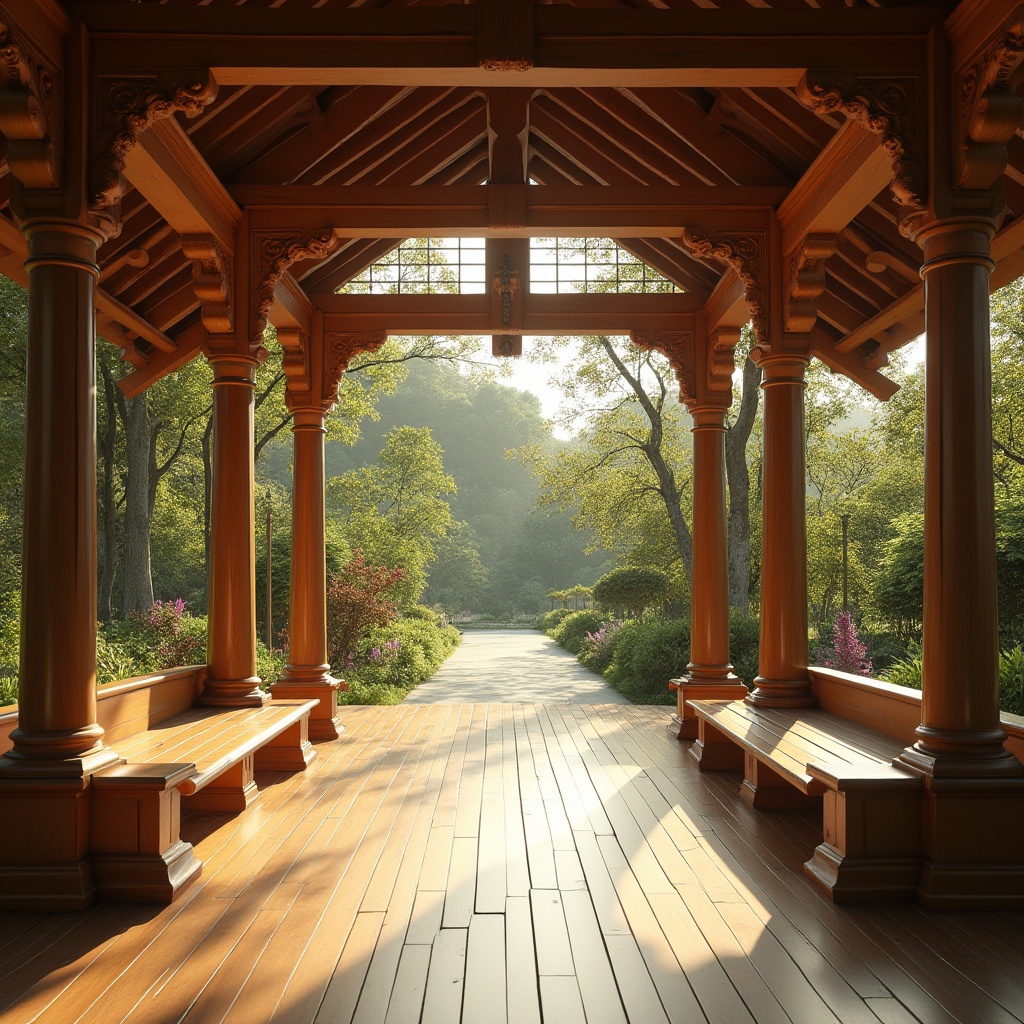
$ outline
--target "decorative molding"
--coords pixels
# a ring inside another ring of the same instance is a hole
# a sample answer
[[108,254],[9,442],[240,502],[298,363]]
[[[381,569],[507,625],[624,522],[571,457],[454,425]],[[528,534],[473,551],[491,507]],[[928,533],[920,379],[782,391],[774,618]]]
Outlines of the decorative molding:
[[696,386],[695,359],[693,333],[689,331],[633,331],[632,336],[633,343],[645,351],[658,351],[667,358],[675,374],[680,388],[679,401],[688,406],[692,405],[699,400]]
[[204,326],[211,334],[231,334],[234,329],[233,278],[233,259],[212,236],[194,235],[184,235],[181,240],[183,254],[193,262],[193,276],[194,290],[202,305],[201,313]]
[[791,256],[789,267],[788,299],[785,318],[787,332],[806,333],[814,328],[817,318],[817,303],[826,286],[825,261],[836,252],[837,242],[832,234],[810,234],[805,237]]
[[697,230],[684,229],[683,244],[696,257],[705,262],[712,260],[724,263],[736,271],[743,285],[747,307],[752,319],[757,344],[766,349],[770,346],[769,290],[768,285],[767,231],[753,231],[740,233],[720,232],[713,237]]
[[735,349],[741,338],[741,329],[733,327],[722,327],[710,333],[708,340],[708,352],[706,384],[709,393],[721,395],[727,405],[731,404],[733,375],[735,368]]
[[480,60],[479,64],[480,68],[491,71],[510,72],[521,72],[529,70],[533,67],[533,62],[526,58],[488,58]]
[[500,267],[493,279],[493,288],[500,296],[500,327],[507,328],[511,327],[513,300],[519,288],[519,276],[517,271],[513,269],[509,255],[505,253]]
[[93,83],[96,108],[91,175],[91,203],[94,215],[111,223],[112,234],[117,234],[118,206],[127,186],[124,176],[126,154],[136,145],[139,135],[155,121],[183,111],[188,117],[195,117],[216,99],[218,87],[209,70],[189,70],[156,75],[100,76]]
[[34,189],[58,188],[61,183],[59,151],[60,135],[63,123],[62,98],[57,69],[43,61],[25,41],[17,37],[7,25],[0,24],[0,131],[8,139],[6,160],[12,174],[25,188]]
[[497,358],[513,358],[522,356],[522,336],[518,335],[509,335],[496,335],[492,336],[492,355]]
[[1024,99],[1017,93],[1024,81],[1024,9],[1018,8],[1013,17],[970,63],[958,70],[956,78],[959,129],[956,140],[956,185],[961,188],[975,190],[991,188],[1006,169],[1008,161],[1008,145],[1024,120]]
[[808,70],[803,76],[796,89],[797,99],[817,115],[841,113],[882,137],[882,144],[893,162],[893,179],[890,186],[895,202],[907,210],[900,224],[901,233],[909,235],[915,222],[920,219],[927,205],[927,183],[924,140],[920,137],[924,127],[919,121],[920,83],[916,77],[894,78],[846,77],[823,71]]
[[282,349],[282,367],[286,380],[286,403],[290,409],[308,406],[315,403],[312,393],[312,378],[310,370],[309,335],[299,328],[277,328],[277,339]]
[[387,339],[387,332],[383,330],[366,332],[326,332],[324,339],[324,367],[323,396],[326,404],[332,405],[337,401],[340,382],[352,359],[358,354],[375,351],[381,347]]
[[253,263],[255,283],[253,291],[249,338],[250,348],[254,351],[262,350],[264,333],[268,323],[270,310],[273,304],[275,289],[283,274],[295,263],[307,260],[323,260],[335,252],[340,244],[331,227],[324,227],[305,237],[299,231],[283,233],[255,233],[253,237],[254,253]]

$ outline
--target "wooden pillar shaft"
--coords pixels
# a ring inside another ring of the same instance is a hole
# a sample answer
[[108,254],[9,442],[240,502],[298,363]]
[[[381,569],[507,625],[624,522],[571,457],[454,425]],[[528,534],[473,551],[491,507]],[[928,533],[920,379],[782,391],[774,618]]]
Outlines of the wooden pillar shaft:
[[761,386],[764,393],[763,430],[763,509],[759,673],[748,700],[755,705],[786,707],[808,706],[813,703],[807,674],[808,652],[807,616],[804,403],[806,358],[786,356],[769,356],[763,361],[764,379]]
[[998,656],[994,508],[992,465],[989,312],[990,243],[994,230],[991,221],[960,218],[934,223],[917,238],[923,246],[927,336],[926,367],[924,670],[922,717],[917,743],[904,754],[905,761],[931,774],[964,776],[1020,772],[1018,762],[1003,749],[1004,734],[999,723]]
[[81,757],[100,751],[103,732],[96,720],[96,447],[94,289],[98,271],[95,258],[100,237],[76,223],[28,225],[29,331],[27,358],[27,437],[25,481],[19,725],[13,736],[11,758],[80,763]]
[[254,517],[254,359],[233,355],[212,358],[214,372],[213,391],[213,474],[208,609],[208,672],[202,703],[228,706],[257,705],[264,701],[256,671],[255,562]]

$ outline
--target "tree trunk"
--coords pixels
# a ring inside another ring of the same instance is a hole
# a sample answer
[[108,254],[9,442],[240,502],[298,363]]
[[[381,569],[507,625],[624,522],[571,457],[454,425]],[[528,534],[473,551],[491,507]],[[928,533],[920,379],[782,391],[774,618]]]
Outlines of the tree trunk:
[[750,602],[750,484],[746,451],[758,408],[761,371],[748,356],[744,364],[741,402],[736,419],[725,434],[726,468],[729,496],[729,604],[745,614],[749,614]]
[[212,452],[213,420],[212,413],[203,432],[201,444],[204,474],[203,536],[204,540],[204,553],[205,565],[208,575],[211,556],[211,520],[213,473],[212,468]]
[[98,360],[102,378],[105,412],[104,426],[98,433],[98,452],[102,465],[102,477],[99,490],[100,537],[101,545],[98,569],[98,617],[103,622],[110,622],[113,617],[113,589],[118,557],[117,536],[117,513],[114,495],[113,476],[116,453],[117,407],[114,389],[115,385],[109,368],[102,358]]
[[152,607],[154,600],[151,566],[150,539],[152,512],[150,479],[154,438],[150,422],[148,394],[144,392],[126,402],[126,451],[127,473],[125,496],[125,545],[123,569],[124,587],[124,613],[145,613]]

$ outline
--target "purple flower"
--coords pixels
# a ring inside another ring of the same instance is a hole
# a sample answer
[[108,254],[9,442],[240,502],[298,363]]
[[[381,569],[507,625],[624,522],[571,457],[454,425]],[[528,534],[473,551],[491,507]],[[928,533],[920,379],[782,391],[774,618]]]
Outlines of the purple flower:
[[381,653],[380,648],[374,647],[371,651],[371,657],[374,662],[379,662],[381,658]]

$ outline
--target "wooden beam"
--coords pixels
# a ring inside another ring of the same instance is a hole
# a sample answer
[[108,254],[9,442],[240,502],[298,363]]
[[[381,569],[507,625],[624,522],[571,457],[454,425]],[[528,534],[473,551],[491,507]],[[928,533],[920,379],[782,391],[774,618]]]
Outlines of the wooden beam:
[[200,354],[207,332],[200,321],[186,329],[175,340],[172,350],[168,352],[154,352],[150,357],[147,365],[135,370],[119,380],[118,385],[127,398],[132,398],[141,393],[164,377],[176,371]]
[[525,237],[530,235],[680,237],[683,227],[713,223],[716,229],[761,227],[767,223],[769,209],[785,199],[785,188],[732,186],[683,188],[679,187],[539,186],[482,185],[478,186],[239,186],[231,191],[241,206],[251,210],[254,228],[314,230],[330,224],[338,237],[413,237],[429,233],[453,236]]
[[[221,84],[328,85],[360,84],[489,86],[508,71],[481,65],[480,13],[473,4],[378,9],[229,6],[132,5],[108,2],[69,2],[68,10],[91,30],[93,69],[156,72],[184,67],[210,67]],[[579,9],[558,5],[537,5],[533,12],[532,66],[526,53],[515,75],[517,87],[600,85],[713,87],[723,85],[793,87],[813,54],[816,66],[864,73],[925,68],[924,36],[945,12],[929,8],[860,8],[763,10],[635,10]]]
[[721,327],[742,327],[750,321],[750,313],[746,303],[746,292],[743,284],[735,270],[729,268],[722,276],[704,306],[706,330],[709,333]]
[[868,131],[855,122],[847,121],[808,169],[780,206],[778,212],[783,237],[782,251],[790,254],[808,234],[839,234],[893,179],[892,159],[882,146],[879,136]]
[[71,21],[58,0],[33,0],[32,4],[20,0],[6,0],[0,4],[0,22],[8,26],[15,26],[18,31],[23,32],[51,63],[57,67],[64,67],[64,39],[71,30]]
[[897,384],[874,369],[867,368],[858,353],[841,353],[836,350],[831,339],[819,328],[813,333],[812,353],[834,371],[842,374],[857,383],[878,399],[885,401],[892,397],[900,388]]
[[126,176],[160,214],[181,235],[212,235],[225,251],[233,253],[235,246],[235,227],[241,219],[241,212],[237,204],[205,161],[176,120],[169,118],[154,123],[147,131],[140,133],[138,144],[130,149],[126,158]]
[[301,330],[308,335],[312,328],[313,304],[291,273],[285,271],[275,287],[274,300],[269,315],[269,321],[276,328],[292,328]]

